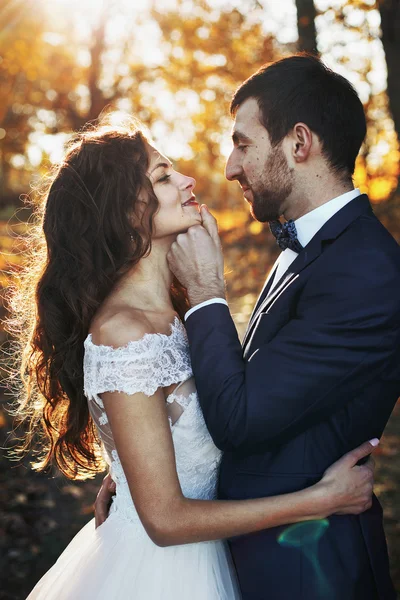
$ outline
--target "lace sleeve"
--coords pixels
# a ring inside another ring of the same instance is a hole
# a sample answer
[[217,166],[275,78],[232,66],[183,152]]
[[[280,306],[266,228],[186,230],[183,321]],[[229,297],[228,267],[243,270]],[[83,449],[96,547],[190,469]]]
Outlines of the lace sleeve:
[[84,367],[84,390],[86,397],[90,400],[95,400],[103,409],[103,404],[98,394],[106,392],[123,392],[130,395],[141,392],[149,396],[153,395],[159,387],[164,387],[185,380],[192,376],[189,354],[187,350],[187,337],[182,335],[183,325],[178,321],[178,326],[171,326],[172,331],[171,335],[157,334],[147,334],[138,341],[132,341],[122,347],[116,348],[109,346],[94,345],[90,334],[85,342]]

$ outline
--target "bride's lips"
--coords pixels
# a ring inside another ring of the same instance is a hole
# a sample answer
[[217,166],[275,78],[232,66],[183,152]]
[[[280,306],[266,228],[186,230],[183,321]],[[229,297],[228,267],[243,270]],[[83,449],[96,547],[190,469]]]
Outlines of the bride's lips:
[[199,205],[197,201],[196,202],[196,197],[193,195],[186,201],[182,204],[182,207],[190,206],[194,206],[198,207]]

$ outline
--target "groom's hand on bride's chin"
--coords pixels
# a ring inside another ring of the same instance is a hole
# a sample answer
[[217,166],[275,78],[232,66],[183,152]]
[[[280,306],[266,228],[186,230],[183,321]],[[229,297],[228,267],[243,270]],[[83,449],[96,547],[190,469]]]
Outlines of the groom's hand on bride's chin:
[[200,212],[202,220],[202,225],[207,231],[217,247],[221,247],[218,229],[218,225],[216,219],[208,209],[207,205],[202,204],[200,208]]
[[202,226],[198,225],[189,228],[188,232],[178,235],[167,256],[170,268],[182,285],[186,287],[191,305],[194,306],[212,298],[225,298],[224,266],[221,245],[218,233],[217,222],[204,204],[201,208]]
[[94,504],[95,520],[95,528],[99,527],[108,517],[109,509],[112,497],[115,494],[116,488],[115,482],[112,479],[110,473],[105,477],[104,477],[102,485],[98,493]]

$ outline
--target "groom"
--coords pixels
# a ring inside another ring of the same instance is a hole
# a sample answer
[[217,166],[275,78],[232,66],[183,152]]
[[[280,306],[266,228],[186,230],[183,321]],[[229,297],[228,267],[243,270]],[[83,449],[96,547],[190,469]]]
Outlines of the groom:
[[[202,208],[203,226],[192,227],[173,244],[169,257],[172,270],[187,288],[192,307],[185,318],[194,373],[205,420],[216,445],[224,451],[220,474],[219,497],[223,499],[254,498],[299,490],[317,482],[330,464],[365,440],[381,436],[400,391],[400,248],[374,215],[367,197],[352,187],[355,160],[367,129],[360,99],[346,79],[328,70],[317,58],[303,55],[286,58],[260,70],[238,88],[232,102],[234,148],[227,163],[226,178],[239,181],[254,218],[270,224],[282,251],[260,295],[241,346],[226,302],[222,258],[216,223],[206,208]],[[359,516],[337,515],[323,521],[273,529],[229,540],[244,600],[392,600],[396,597],[390,578],[381,507],[375,497],[372,508]],[[282,214],[289,223],[282,225],[277,221]]]
[[[178,236],[169,256],[171,268],[188,291],[192,307],[185,318],[195,379],[205,420],[216,445],[224,451],[220,474],[219,497],[223,499],[254,498],[299,490],[316,482],[328,466],[346,452],[371,437],[380,437],[400,392],[400,248],[374,215],[367,197],[353,188],[352,177],[356,158],[367,129],[362,105],[350,82],[325,67],[316,57],[302,55],[286,58],[260,70],[241,85],[231,103],[234,148],[227,162],[226,177],[239,182],[255,219],[269,223],[282,251],[259,297],[241,347],[225,298],[222,257],[215,219],[202,207],[203,223]],[[396,598],[390,578],[380,503],[375,497],[372,508],[359,516],[337,515],[324,522],[270,530],[229,540],[244,600],[390,600]],[[282,226],[278,220],[282,214],[288,222]]]

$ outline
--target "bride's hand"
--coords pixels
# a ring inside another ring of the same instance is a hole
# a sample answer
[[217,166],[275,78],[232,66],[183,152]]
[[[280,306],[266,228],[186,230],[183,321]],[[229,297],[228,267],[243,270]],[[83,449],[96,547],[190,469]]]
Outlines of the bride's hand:
[[96,500],[94,504],[95,520],[95,528],[101,525],[106,520],[108,516],[109,508],[112,497],[115,493],[116,488],[115,483],[112,478],[110,474],[106,474],[108,475],[104,477],[102,485],[97,495]]
[[329,498],[331,506],[329,514],[359,514],[370,508],[372,504],[372,496],[374,480],[374,461],[371,457],[362,465],[356,465],[360,460],[371,454],[378,444],[380,440],[374,439],[361,445],[357,448],[346,454],[327,469],[321,481],[317,484]]

